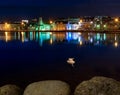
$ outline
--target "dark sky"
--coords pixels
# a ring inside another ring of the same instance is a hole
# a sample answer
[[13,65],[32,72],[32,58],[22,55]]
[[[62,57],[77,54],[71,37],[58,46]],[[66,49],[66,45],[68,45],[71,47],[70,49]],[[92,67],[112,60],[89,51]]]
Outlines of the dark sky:
[[0,0],[0,15],[1,17],[5,17],[10,16],[8,17],[17,16],[22,17],[22,16],[27,18],[28,17],[36,17],[40,16],[45,17],[72,17],[85,16],[83,15],[90,16],[100,15],[119,16],[120,14],[120,0]]

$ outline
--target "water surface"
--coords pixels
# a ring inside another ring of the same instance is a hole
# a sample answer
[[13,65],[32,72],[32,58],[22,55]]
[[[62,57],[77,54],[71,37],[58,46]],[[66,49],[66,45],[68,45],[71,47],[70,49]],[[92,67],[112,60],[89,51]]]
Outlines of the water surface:
[[[1,76],[0,81],[0,85],[15,83],[21,86],[25,86],[30,83],[35,81],[48,80],[52,79],[57,80],[62,80],[68,82],[73,87],[74,87],[79,83],[84,80],[90,79],[91,78],[95,76],[103,76],[115,78],[115,79],[120,80],[120,34],[116,34],[95,33],[65,32],[56,32],[58,33],[52,32],[1,32],[0,35],[0,74]],[[72,57],[76,62],[73,67],[71,65],[67,63],[67,59]]]

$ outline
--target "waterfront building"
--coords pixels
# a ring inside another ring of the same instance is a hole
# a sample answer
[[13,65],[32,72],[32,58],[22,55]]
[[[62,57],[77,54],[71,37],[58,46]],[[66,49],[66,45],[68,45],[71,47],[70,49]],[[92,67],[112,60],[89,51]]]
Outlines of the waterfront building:
[[20,23],[12,23],[12,24],[5,22],[7,23],[0,23],[0,30],[3,31],[3,30],[10,31],[19,31],[20,29]]
[[84,30],[93,30],[94,26],[93,21],[94,21],[94,17],[88,16],[84,16],[86,17],[81,17],[80,19],[81,25],[81,29]]
[[68,22],[66,25],[66,30],[78,30],[80,28],[81,24],[77,23],[72,23]]
[[54,30],[56,30],[56,26],[55,22],[50,21],[50,30],[56,31]]
[[97,30],[101,30],[102,28],[102,16],[98,16],[94,18],[94,23],[93,21],[94,25],[94,29]]
[[37,27],[36,25],[36,30],[41,31],[39,30],[43,31],[47,30],[51,30],[51,28],[50,24],[47,24],[43,23],[43,21],[41,17],[40,16],[38,23]]
[[67,30],[66,27],[67,22],[65,21],[56,21],[55,24],[55,30],[59,31],[66,30]]
[[73,31],[71,30],[93,31],[113,31],[120,30],[120,17],[116,17],[102,16],[97,16],[93,17],[89,16],[85,16],[83,17],[75,18],[59,19],[55,20],[51,20],[47,22],[43,22],[42,18],[41,17],[38,19],[34,19],[27,21],[29,20],[21,20],[20,22],[14,23],[16,22],[10,23],[8,22],[0,23],[0,30],[13,31],[11,30],[17,31],[21,30],[25,31],[23,30],[36,31],[47,31],[45,30],[50,31],[48,30],[57,31],[69,30]]
[[38,23],[38,21],[35,17],[35,19],[32,19],[29,21],[28,30],[35,31]]

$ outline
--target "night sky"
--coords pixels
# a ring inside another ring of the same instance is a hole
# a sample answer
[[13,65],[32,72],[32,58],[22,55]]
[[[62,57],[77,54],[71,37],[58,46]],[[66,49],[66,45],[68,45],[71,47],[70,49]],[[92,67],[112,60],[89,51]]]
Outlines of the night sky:
[[71,17],[88,16],[102,15],[115,16],[119,16],[120,14],[120,0],[1,0],[0,5],[0,16],[3,17],[14,17],[12,16],[21,17],[39,17],[39,16],[46,17]]

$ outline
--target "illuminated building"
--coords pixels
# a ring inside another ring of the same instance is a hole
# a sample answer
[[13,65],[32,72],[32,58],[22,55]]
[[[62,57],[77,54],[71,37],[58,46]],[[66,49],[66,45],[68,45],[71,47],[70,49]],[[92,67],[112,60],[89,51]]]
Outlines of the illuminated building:
[[38,24],[36,28],[36,30],[41,31],[39,30],[43,31],[47,30],[51,30],[50,24],[44,24],[42,18],[40,16]]
[[66,24],[66,29],[68,30],[72,30],[72,26],[68,21],[68,24]]
[[66,30],[66,22],[62,21],[58,22],[58,21],[54,24],[56,24],[56,27],[55,27],[57,31]]
[[74,30],[91,31],[105,31],[120,30],[120,17],[116,17],[102,16],[97,16],[93,17],[89,16],[82,16],[84,17],[72,18],[67,18],[67,19],[65,18],[52,20],[45,22],[44,23],[41,17],[38,19],[34,19],[27,21],[29,20],[22,20],[18,23],[12,23],[8,22],[8,23],[3,22],[5,23],[0,23],[0,30],[17,31],[21,31],[19,30],[25,31],[23,30],[32,31],[47,31],[45,30],[49,31],[49,30],[53,31],[57,31]]

